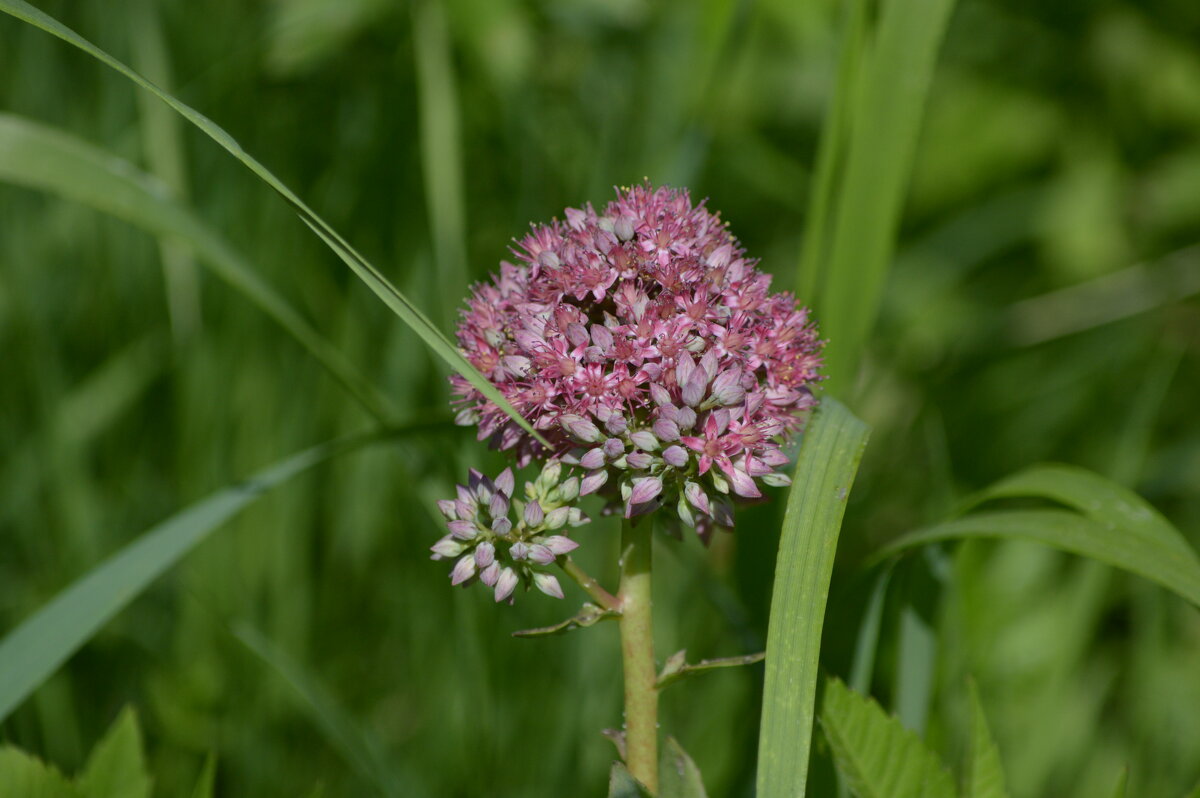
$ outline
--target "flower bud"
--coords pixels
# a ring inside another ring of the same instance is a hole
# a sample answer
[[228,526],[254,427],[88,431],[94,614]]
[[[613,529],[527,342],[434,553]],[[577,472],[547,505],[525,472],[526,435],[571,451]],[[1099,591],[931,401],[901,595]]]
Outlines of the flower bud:
[[579,485],[580,481],[578,477],[572,476],[559,485],[558,489],[554,491],[557,501],[564,502],[570,502],[575,500],[579,494]]
[[451,536],[446,536],[437,541],[430,549],[434,554],[433,559],[446,559],[456,557],[464,551],[466,547],[463,543],[456,541]]
[[684,495],[690,504],[702,513],[709,515],[711,514],[711,505],[708,497],[702,486],[696,482],[689,480],[685,482]]
[[665,418],[660,418],[653,424],[653,431],[656,437],[661,441],[669,442],[678,440],[680,433],[679,427],[676,422]]
[[568,515],[568,525],[572,527],[577,527],[582,526],[590,522],[590,520],[587,516],[583,514],[582,510],[577,507],[570,507]]
[[664,450],[662,456],[665,462],[674,467],[678,468],[682,468],[686,466],[688,461],[688,453],[684,448],[678,445],[673,445]]
[[602,436],[599,430],[592,421],[581,416],[573,414],[563,414],[559,419],[561,426],[571,435],[582,442],[591,443],[599,441]]
[[580,485],[580,495],[588,495],[595,492],[607,482],[608,478],[608,471],[595,471],[585,476]]
[[518,579],[517,575],[512,568],[505,567],[501,571],[495,585],[495,602],[503,601],[511,596],[517,585]]
[[507,514],[509,509],[509,501],[505,495],[497,491],[493,494],[489,504],[489,515],[494,519],[504,518]]
[[451,573],[451,581],[452,585],[458,585],[472,578],[476,572],[476,564],[473,556],[467,555],[460,558],[457,562]]
[[659,442],[653,433],[648,430],[642,430],[632,434],[630,437],[631,442],[640,449],[650,452],[657,451],[659,447]]
[[552,550],[547,546],[542,544],[535,544],[529,547],[528,559],[540,565],[549,565],[555,562],[556,556]]
[[590,450],[581,457],[579,461],[579,465],[588,470],[593,470],[602,467],[605,461],[605,452],[603,448],[598,447]]
[[605,430],[611,435],[619,435],[624,433],[628,427],[627,419],[623,415],[617,414],[613,414],[604,422]]
[[626,242],[633,238],[634,234],[634,229],[633,222],[627,217],[622,216],[617,218],[614,223],[613,231],[622,242]]
[[512,497],[515,486],[515,478],[511,468],[505,468],[497,477],[494,482],[497,491],[501,493],[508,498]]
[[495,519],[492,523],[491,528],[492,532],[498,536],[503,537],[507,536],[510,532],[512,528],[512,523],[507,517]]
[[657,405],[662,406],[671,404],[671,398],[669,392],[662,386],[657,383],[651,383],[649,387],[649,391],[652,399]]
[[626,461],[629,467],[636,470],[643,470],[649,467],[654,462],[654,457],[646,452],[632,452],[626,456]]
[[629,497],[629,504],[633,505],[645,503],[653,499],[661,493],[663,486],[661,479],[657,477],[634,478],[632,491]]
[[579,543],[567,537],[560,535],[554,535],[544,539],[543,543],[547,547],[556,555],[561,555],[566,554],[578,548]]
[[542,592],[550,596],[561,599],[565,596],[559,583],[555,576],[543,573],[535,573],[533,576],[534,585]]
[[438,500],[437,505],[444,518],[448,521],[458,520],[455,501],[451,500]]
[[691,407],[682,407],[677,414],[675,420],[680,430],[687,430],[693,428],[697,420],[696,412]]
[[482,570],[479,574],[479,578],[482,583],[489,587],[495,587],[500,573],[500,564],[494,560],[492,563]]
[[556,508],[546,515],[545,520],[545,525],[547,529],[554,530],[563,527],[569,519],[569,513],[571,508],[565,506]]
[[741,385],[742,372],[739,368],[735,367],[726,370],[717,376],[713,382],[710,401],[714,405],[737,405],[745,399],[745,391]]
[[494,562],[495,558],[495,547],[491,542],[485,541],[477,546],[474,553],[475,562],[477,567],[481,569],[486,568]]
[[521,541],[518,541],[510,546],[509,551],[510,557],[515,561],[525,560],[528,555],[529,549],[529,545]]
[[544,511],[538,500],[531,500],[525,505],[524,516],[525,523],[530,527],[537,527],[541,525],[544,518]]
[[461,520],[452,521],[447,524],[449,530],[454,537],[463,540],[472,540],[477,536],[478,532],[476,525],[473,521]]

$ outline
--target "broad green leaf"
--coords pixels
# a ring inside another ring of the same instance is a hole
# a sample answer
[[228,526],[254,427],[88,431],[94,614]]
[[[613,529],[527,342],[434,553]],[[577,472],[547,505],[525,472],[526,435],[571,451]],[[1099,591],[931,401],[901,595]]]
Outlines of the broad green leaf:
[[382,439],[379,433],[340,438],[311,448],[283,460],[240,483],[227,487],[179,512],[150,529],[66,588],[0,641],[0,721],[4,718],[109,620],[218,527],[270,489],[332,457]]
[[1112,794],[1112,798],[1125,798],[1127,789],[1128,775],[1128,768],[1124,768],[1118,778]]
[[[848,85],[839,84],[840,92],[852,94],[853,104],[849,111],[845,156],[832,217],[828,252],[811,256],[824,266],[815,306],[827,339],[826,362],[832,391],[846,390],[880,305],[915,152],[917,137],[940,43],[954,4],[953,0],[884,0],[874,34],[859,48],[855,43],[852,20],[847,48],[863,53],[858,70],[843,66],[842,74]],[[802,277],[806,288],[813,282],[807,271]],[[833,128],[847,123],[835,121],[826,135],[835,135]],[[814,268],[806,251],[805,269]]]
[[808,422],[789,493],[776,568],[768,633],[765,684],[760,732],[757,789],[758,798],[804,796],[813,724],[818,661],[826,602],[838,538],[848,495],[867,441],[868,427],[836,400],[826,397]]
[[969,684],[970,716],[970,746],[965,770],[963,798],[1008,798],[1003,769],[998,749],[991,735],[975,681],[970,679]]
[[136,717],[132,709],[127,708],[122,711],[105,736],[92,751],[83,771],[77,778],[76,785],[80,793],[88,798],[150,798],[152,781],[148,773],[143,751],[142,737]]
[[213,273],[260,308],[294,338],[379,421],[395,420],[397,414],[388,399],[344,357],[340,350],[315,330],[283,297],[257,275],[245,259],[214,230],[176,201],[166,186],[128,162],[60,130],[15,115],[0,113],[0,180],[48,192],[115,216],[160,237],[185,242]]
[[213,753],[206,757],[205,763],[192,794],[192,798],[213,798],[214,794],[217,758]]
[[520,416],[494,386],[470,364],[457,348],[377,269],[348,244],[333,228],[313,211],[269,170],[246,152],[226,131],[197,111],[155,85],[121,62],[48,15],[21,0],[0,0],[0,10],[37,27],[79,48],[159,98],[234,156],[279,194],[301,218],[393,312],[414,330],[427,346],[539,441],[545,442],[526,420]]
[[71,782],[52,766],[46,764],[32,756],[12,747],[2,747],[0,751],[0,796],[10,796],[24,798],[84,798]]
[[643,785],[634,778],[622,762],[616,761],[611,767],[608,798],[653,798]]
[[694,762],[674,737],[667,736],[660,758],[658,798],[707,798],[699,769]]
[[238,622],[232,630],[238,639],[281,677],[301,700],[306,712],[331,745],[335,748],[365,782],[374,785],[383,795],[412,797],[426,794],[425,790],[414,784],[412,777],[401,779],[389,764],[379,743],[350,717],[323,685],[301,665],[248,624]]
[[821,719],[823,729],[832,749],[837,769],[846,781],[851,792],[860,798],[955,798],[956,792],[952,777],[915,733],[907,729],[894,717],[890,717],[872,700],[853,692],[838,680],[831,677],[826,683]]
[[1133,533],[1128,529],[1104,525],[1072,511],[1051,509],[980,512],[955,520],[911,532],[891,543],[878,554],[877,558],[893,555],[915,547],[942,541],[971,538],[1000,538],[1032,541],[1097,560],[1142,576],[1175,592],[1200,607],[1200,563],[1194,553],[1180,548],[1176,540]]

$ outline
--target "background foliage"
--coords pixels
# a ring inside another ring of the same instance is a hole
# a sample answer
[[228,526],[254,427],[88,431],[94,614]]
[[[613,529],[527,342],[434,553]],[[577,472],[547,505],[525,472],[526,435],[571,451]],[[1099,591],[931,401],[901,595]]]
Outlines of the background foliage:
[[[75,774],[124,704],[138,706],[159,795],[187,794],[216,750],[218,795],[354,794],[381,783],[404,795],[603,794],[612,751],[597,730],[619,723],[619,672],[613,627],[546,640],[512,641],[511,630],[555,621],[570,608],[545,600],[496,609],[482,593],[451,591],[424,553],[439,531],[432,504],[481,453],[469,434],[447,428],[445,367],[329,254],[283,203],[232,159],[117,76],[42,33],[0,18],[0,109],[71,133],[154,174],[386,394],[401,421],[434,422],[427,431],[330,462],[259,501],[109,625],[1,726],[0,735]],[[1176,0],[1095,4],[962,1],[952,16],[918,147],[896,260],[849,404],[874,428],[848,510],[826,623],[825,669],[849,677],[854,639],[872,584],[859,564],[900,533],[944,520],[965,495],[1040,460],[1082,464],[1137,490],[1199,544],[1200,425],[1196,420],[1200,248],[1200,9]],[[467,280],[483,278],[526,224],[640,179],[687,185],[710,200],[783,287],[794,285],[820,121],[833,98],[840,13],[835,2],[593,2],[286,0],[265,4],[124,0],[116,5],[45,2],[42,7],[212,117],[290,185],[448,331]],[[307,445],[365,428],[371,418],[275,322],[200,266],[188,249],[60,198],[0,184],[0,629],[8,630],[119,545],[178,509]],[[1105,795],[1127,763],[1130,795],[1178,797],[1200,777],[1200,614],[1150,582],[1028,544],[975,542],[927,552],[891,572],[872,693],[956,764],[964,759],[971,718],[965,676],[973,674],[1015,797]],[[738,537],[661,548],[656,615],[661,653],[687,647],[695,658],[747,653],[762,648],[782,500],[742,513]],[[664,693],[664,723],[703,768],[710,795],[748,795],[753,784],[761,668],[716,672]],[[617,537],[605,522],[586,532],[585,556],[603,574]],[[830,750],[818,741],[812,779],[830,779]]]

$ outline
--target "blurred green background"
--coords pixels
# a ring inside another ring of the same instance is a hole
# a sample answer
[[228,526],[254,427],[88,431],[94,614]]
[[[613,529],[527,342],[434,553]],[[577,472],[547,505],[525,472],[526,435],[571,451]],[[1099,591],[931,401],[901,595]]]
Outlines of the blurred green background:
[[[215,750],[220,795],[370,794],[370,767],[345,756],[284,675],[242,641],[267,638],[363,728],[406,796],[602,795],[613,748],[598,732],[621,721],[615,627],[527,642],[509,633],[563,618],[583,596],[571,589],[564,605],[532,595],[496,608],[483,590],[453,591],[426,549],[440,534],[434,505],[472,465],[504,462],[448,422],[446,370],[318,241],[283,203],[234,160],[115,74],[45,34],[6,17],[0,20],[0,110],[59,127],[157,175],[393,399],[403,419],[433,427],[340,459],[277,490],[230,524],[106,628],[0,727],[0,736],[73,771],[125,703],[140,711],[160,795],[180,795]],[[843,674],[867,589],[857,563],[896,533],[945,517],[963,495],[1027,464],[1048,459],[1085,465],[1137,489],[1200,545],[1200,504],[1200,5],[1182,0],[1041,3],[961,0],[952,19],[935,79],[885,304],[849,404],[875,429],[849,508],[827,621],[827,668]],[[837,2],[760,2],[276,0],[268,3],[120,0],[39,5],[216,120],[300,194],[449,332],[468,281],[484,278],[527,225],[646,177],[706,196],[783,288],[794,284],[818,131],[834,88],[841,13]],[[8,630],[100,559],[170,513],[302,447],[369,426],[369,418],[299,345],[239,294],[201,269],[187,249],[57,197],[0,184],[0,630]],[[930,623],[931,704],[914,717],[952,763],[962,752],[967,673],[977,679],[1017,798],[1102,795],[1128,764],[1131,796],[1177,798],[1200,777],[1200,613],[1149,583],[1027,544],[975,544],[935,551],[894,580]],[[695,658],[761,650],[781,508],[778,501],[742,513],[737,536],[659,548],[656,617],[660,657],[685,646]],[[664,723],[701,765],[712,796],[752,795],[760,666],[705,676],[664,694]],[[583,561],[613,584],[616,528],[606,520],[581,531]],[[889,705],[902,619],[888,611],[874,694]]]

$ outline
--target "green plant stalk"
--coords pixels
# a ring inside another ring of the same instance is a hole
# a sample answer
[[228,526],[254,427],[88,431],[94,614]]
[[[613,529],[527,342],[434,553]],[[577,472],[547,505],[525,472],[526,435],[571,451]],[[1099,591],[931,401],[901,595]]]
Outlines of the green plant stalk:
[[622,613],[619,622],[624,680],[626,763],[631,774],[653,794],[658,792],[657,730],[658,693],[652,630],[652,557],[651,524],[647,521],[635,527],[630,520],[622,522],[621,555],[621,575],[619,593]]

